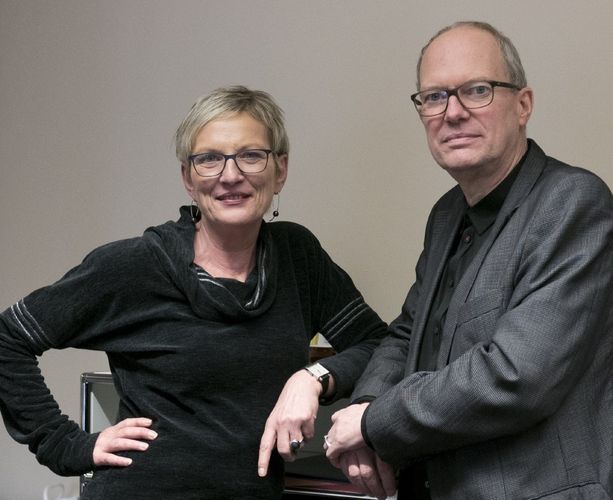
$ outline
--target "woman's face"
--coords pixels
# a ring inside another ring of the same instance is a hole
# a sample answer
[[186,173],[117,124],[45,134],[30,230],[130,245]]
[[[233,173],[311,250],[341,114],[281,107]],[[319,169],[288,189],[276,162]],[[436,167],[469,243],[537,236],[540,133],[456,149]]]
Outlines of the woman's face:
[[[224,169],[220,175],[215,177],[201,177],[190,164],[182,166],[183,181],[189,194],[201,210],[203,225],[211,227],[216,227],[221,230],[242,226],[259,225],[263,216],[269,207],[275,192],[280,192],[286,179],[288,158],[286,154],[277,157],[271,153],[264,171],[253,174],[241,173],[233,159],[228,159]],[[200,130],[195,141],[192,154],[208,152],[227,154],[233,154],[249,149],[272,149],[266,126],[245,112],[211,121]]]

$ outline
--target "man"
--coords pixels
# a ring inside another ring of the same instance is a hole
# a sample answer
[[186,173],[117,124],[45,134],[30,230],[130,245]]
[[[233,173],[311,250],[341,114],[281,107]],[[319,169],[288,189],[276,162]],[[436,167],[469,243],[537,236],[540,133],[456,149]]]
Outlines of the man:
[[527,86],[521,62],[511,42],[487,23],[466,22],[443,29],[424,47],[418,66],[418,93],[412,97],[423,123],[432,157],[459,183],[436,203],[429,217],[423,251],[416,266],[416,280],[408,294],[400,315],[390,326],[390,335],[377,349],[351,397],[354,404],[335,414],[325,445],[328,457],[365,491],[382,499],[395,490],[393,473],[398,472],[398,499],[613,499],[613,322],[611,315],[613,288],[613,199],[607,186],[593,174],[549,158],[525,133],[533,106],[533,91]]

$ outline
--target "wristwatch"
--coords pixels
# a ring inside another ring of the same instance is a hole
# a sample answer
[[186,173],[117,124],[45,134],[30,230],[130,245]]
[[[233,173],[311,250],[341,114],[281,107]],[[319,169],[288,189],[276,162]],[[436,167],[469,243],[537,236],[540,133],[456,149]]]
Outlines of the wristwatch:
[[329,387],[330,373],[324,366],[319,363],[315,363],[308,365],[304,368],[308,373],[314,377],[321,383],[322,387],[322,394],[321,392],[320,400],[324,399]]

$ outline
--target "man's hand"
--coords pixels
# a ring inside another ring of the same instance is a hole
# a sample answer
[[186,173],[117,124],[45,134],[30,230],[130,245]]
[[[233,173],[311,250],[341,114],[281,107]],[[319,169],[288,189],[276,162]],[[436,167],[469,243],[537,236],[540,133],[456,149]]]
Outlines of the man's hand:
[[327,434],[324,446],[326,450],[326,456],[337,468],[341,468],[339,460],[340,455],[349,451],[355,450],[366,446],[361,431],[361,423],[362,417],[369,403],[360,403],[351,405],[334,413],[331,418],[333,424]]
[[314,434],[314,424],[319,406],[319,397],[322,389],[321,385],[314,377],[304,370],[300,370],[292,375],[286,383],[272,411],[267,420],[260,444],[258,464],[258,475],[263,477],[267,474],[271,453],[275,446],[285,461],[294,461],[296,452],[289,446],[292,440],[300,442],[311,439]]
[[391,466],[380,459],[373,450],[366,446],[341,454],[338,460],[341,469],[350,482],[360,489],[364,493],[368,495],[373,496],[380,500],[384,500],[388,497],[392,496],[396,491],[396,480],[394,471]]
[[94,465],[99,466],[113,466],[122,467],[129,466],[133,461],[129,458],[120,456],[115,454],[116,452],[129,451],[145,451],[150,445],[145,441],[151,441],[157,437],[157,433],[149,428],[152,423],[151,419],[145,418],[129,418],[103,430],[99,435],[96,441],[93,452]]

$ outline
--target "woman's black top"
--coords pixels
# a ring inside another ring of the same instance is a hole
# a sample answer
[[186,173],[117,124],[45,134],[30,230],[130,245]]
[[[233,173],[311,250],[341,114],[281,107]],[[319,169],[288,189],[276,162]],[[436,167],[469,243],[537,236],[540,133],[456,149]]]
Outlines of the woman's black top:
[[369,308],[347,274],[334,263],[307,229],[289,222],[262,223],[257,250],[257,266],[245,283],[212,277],[193,263],[194,227],[184,206],[179,220],[145,230],[144,236],[110,243],[95,250],[56,283],[29,294],[0,315],[0,408],[9,434],[36,454],[38,461],[60,475],[77,475],[94,469],[92,454],[97,434],[89,435],[60,411],[38,369],[36,357],[48,349],[70,347],[106,351],[120,401],[118,421],[128,417],[150,417],[158,436],[145,452],[125,452],[134,462],[127,468],[98,468],[82,499],[151,499],[278,498],[282,490],[283,462],[274,452],[268,477],[257,477],[258,446],[265,422],[287,378],[308,363],[309,340],[320,331],[339,353],[321,362],[334,374],[339,397],[348,394],[387,327]]

